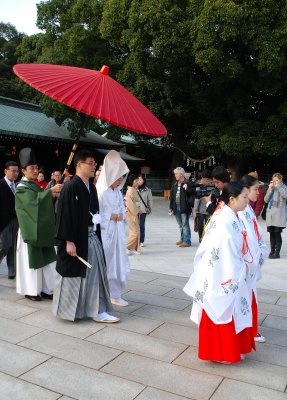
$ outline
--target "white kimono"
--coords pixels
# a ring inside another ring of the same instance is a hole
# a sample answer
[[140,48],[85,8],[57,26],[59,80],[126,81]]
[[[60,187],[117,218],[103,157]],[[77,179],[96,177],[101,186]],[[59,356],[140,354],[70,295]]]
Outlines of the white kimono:
[[[112,149],[105,157],[102,170],[96,186],[98,194],[101,220],[101,227],[102,241],[106,260],[107,270],[107,274],[111,298],[116,299],[121,298],[121,292],[127,280],[130,269],[128,257],[126,253],[125,234],[125,221],[126,213],[122,195],[120,190],[124,185],[129,170],[126,164],[121,158],[119,153]],[[111,220],[111,214],[123,214],[123,221],[115,221]],[[110,187],[114,182],[124,176],[119,187],[114,189]]]
[[256,281],[261,279],[262,275],[261,272],[261,268],[264,262],[268,257],[268,249],[266,244],[264,240],[263,233],[261,227],[258,223],[254,212],[251,206],[248,204],[245,210],[239,212],[238,214],[244,225],[247,232],[247,237],[248,245],[250,250],[249,255],[246,259],[247,263],[247,282],[250,292],[252,298],[252,291],[253,291],[257,302],[257,296]]
[[[109,281],[114,280],[118,282],[119,288],[123,288],[128,276],[130,269],[130,265],[126,251],[125,240],[125,209],[121,190],[108,188],[99,195],[99,202],[101,221],[101,230],[103,246],[107,265],[107,276]],[[123,214],[123,221],[115,221],[111,220],[111,214]],[[116,297],[111,293],[111,298],[119,298],[118,294]],[[113,291],[113,283],[110,287],[110,290]]]
[[22,237],[20,229],[19,228],[18,235],[16,257],[16,292],[23,295],[27,295],[36,296],[43,292],[47,294],[52,294],[54,287],[54,278],[56,262],[53,262],[41,268],[33,269],[29,267],[28,250],[27,245],[24,241]]
[[213,215],[208,225],[201,243],[196,253],[194,261],[194,271],[183,290],[193,298],[193,303],[191,315],[191,319],[199,325],[201,318],[203,308],[210,319],[216,324],[227,324],[234,318],[236,334],[247,328],[252,326],[252,316],[251,301],[247,285],[245,280],[246,274],[246,264],[244,260],[243,253],[244,239],[243,241],[244,228],[239,219],[232,209],[223,203],[222,205]]

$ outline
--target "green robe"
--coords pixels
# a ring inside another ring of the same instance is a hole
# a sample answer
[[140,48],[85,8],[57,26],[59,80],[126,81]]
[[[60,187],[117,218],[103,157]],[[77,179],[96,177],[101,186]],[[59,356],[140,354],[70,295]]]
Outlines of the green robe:
[[24,241],[27,245],[28,249],[29,267],[35,269],[43,267],[56,260],[56,255],[54,247],[55,243],[54,237],[55,219],[51,190],[44,191],[32,181],[29,181],[22,179],[16,189],[15,203],[15,207],[21,233]]

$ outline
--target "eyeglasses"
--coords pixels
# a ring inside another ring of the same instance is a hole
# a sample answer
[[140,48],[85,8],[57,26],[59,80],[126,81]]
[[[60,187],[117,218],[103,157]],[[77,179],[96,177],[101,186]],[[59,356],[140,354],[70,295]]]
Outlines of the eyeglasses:
[[97,163],[93,162],[86,162],[82,161],[81,163],[83,163],[94,167],[97,166]]

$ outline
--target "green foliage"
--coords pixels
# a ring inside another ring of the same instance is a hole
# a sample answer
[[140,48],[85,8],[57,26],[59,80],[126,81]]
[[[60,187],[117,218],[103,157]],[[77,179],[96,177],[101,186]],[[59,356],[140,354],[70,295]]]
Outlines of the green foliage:
[[[15,53],[19,62],[41,62],[71,65],[97,69],[103,64],[110,65],[112,75],[140,99],[167,126],[169,134],[164,144],[172,144],[192,154],[205,156],[212,153],[218,156],[244,157],[248,153],[260,156],[286,154],[287,81],[286,76],[287,54],[287,4],[284,0],[197,0],[51,0],[38,4],[38,26],[44,33],[22,38],[16,52],[6,50],[7,65],[11,65]],[[82,118],[80,114],[46,98],[40,102],[45,111],[61,124],[67,117],[73,122],[71,129],[74,133]],[[0,24],[0,49],[18,35],[11,27],[7,27],[5,35],[1,34]],[[11,83],[2,85],[6,92],[18,92]],[[105,126],[114,137],[122,131],[118,128]],[[2,52],[0,51],[0,64],[2,69]],[[93,118],[91,122],[95,128],[96,122]]]

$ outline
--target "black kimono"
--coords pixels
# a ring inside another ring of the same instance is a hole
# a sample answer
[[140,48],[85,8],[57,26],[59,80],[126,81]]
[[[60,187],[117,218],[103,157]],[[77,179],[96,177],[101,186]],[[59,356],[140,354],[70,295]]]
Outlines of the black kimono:
[[[98,223],[95,232],[91,214],[96,214],[99,209],[97,194],[94,185],[90,184],[88,189],[84,182],[76,175],[72,180],[64,186],[59,199],[56,224],[56,237],[58,241],[58,248],[53,305],[53,312],[56,317],[70,320],[81,319],[85,317],[94,318],[99,314],[112,310],[106,271],[106,266],[100,233],[100,227]],[[77,258],[67,254],[66,249],[66,240],[75,243],[77,255],[87,261],[91,266],[91,268],[87,268],[84,263]]]
[[[82,179],[75,175],[71,181],[64,185],[63,189],[59,198],[56,221],[56,236],[58,247],[58,252],[56,269],[59,274],[64,277],[85,277],[87,268],[78,258],[70,256],[66,252],[66,241],[74,242],[76,249],[78,255],[87,261],[88,253],[88,227],[93,226],[91,213],[94,214],[99,211],[99,206],[97,194],[95,187],[91,183],[89,187],[90,193]],[[96,232],[101,241],[100,227],[98,224]]]

